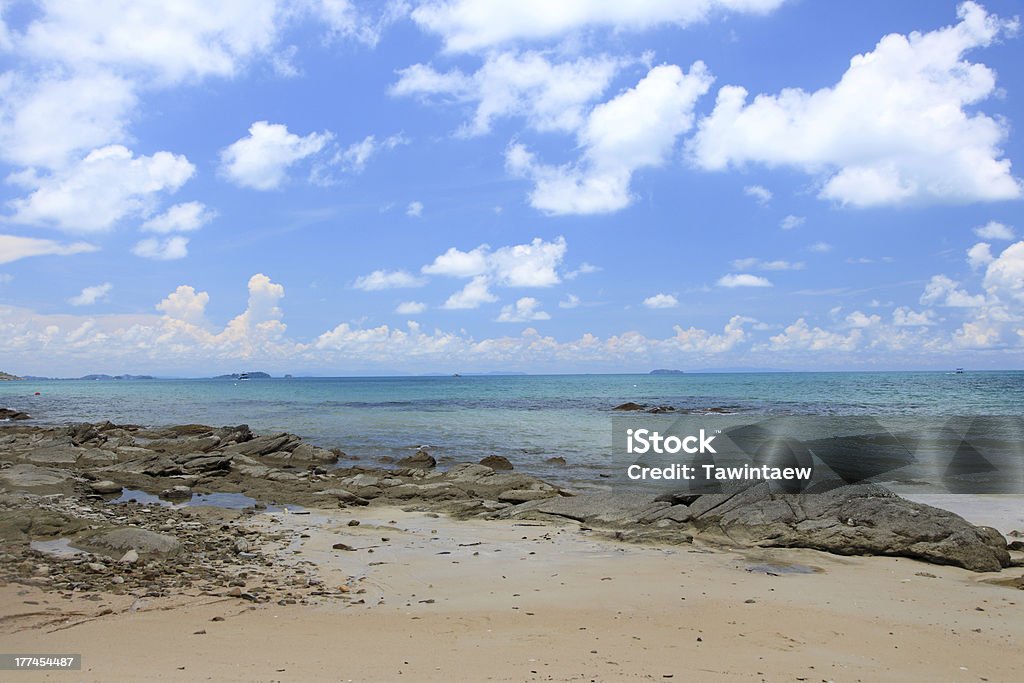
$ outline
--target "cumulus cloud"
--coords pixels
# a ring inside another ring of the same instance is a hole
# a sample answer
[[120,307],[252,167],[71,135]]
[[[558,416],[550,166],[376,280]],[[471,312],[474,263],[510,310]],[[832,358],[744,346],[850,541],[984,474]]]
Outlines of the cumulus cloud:
[[170,319],[180,321],[198,327],[206,326],[205,311],[210,298],[208,292],[197,292],[192,286],[182,285],[156,305],[156,309],[162,312]]
[[809,250],[816,253],[826,253],[832,250],[832,245],[822,241],[820,241],[813,244],[809,247]]
[[770,347],[776,351],[793,350],[824,351],[847,350],[853,350],[862,335],[862,330],[856,329],[845,335],[840,333],[827,330],[817,326],[811,327],[803,317],[785,328],[783,332],[770,338]]
[[208,223],[216,216],[216,212],[209,209],[201,202],[192,201],[171,206],[162,213],[149,219],[142,224],[142,230],[156,233],[191,232],[199,229]]
[[112,284],[108,282],[83,288],[79,294],[67,300],[72,306],[85,306],[92,305],[98,302],[107,300],[109,295],[113,288]]
[[396,134],[379,141],[374,135],[370,135],[339,152],[337,159],[346,169],[356,173],[362,172],[370,159],[383,151],[390,151],[401,145],[408,144],[409,140],[403,134]]
[[578,145],[584,151],[578,161],[559,166],[545,165],[522,143],[511,143],[506,152],[506,167],[513,173],[530,179],[535,183],[528,200],[533,207],[550,214],[588,214],[609,213],[623,209],[633,201],[630,186],[633,174],[637,170],[661,165],[668,159],[678,137],[692,127],[694,103],[708,90],[713,79],[702,62],[695,62],[686,74],[676,65],[657,65],[634,87],[593,108],[577,134]]
[[331,35],[355,40],[371,47],[376,46],[381,38],[383,32],[389,25],[408,15],[408,4],[402,0],[391,0],[378,4],[382,10],[374,16],[363,10],[367,7],[357,8],[351,0],[318,0],[313,3],[313,11],[328,27]]
[[657,309],[674,308],[678,306],[678,300],[675,296],[670,294],[659,293],[646,298],[642,302],[645,307],[652,309]]
[[490,280],[485,276],[481,275],[475,277],[460,290],[449,297],[443,304],[443,308],[451,310],[474,309],[483,304],[497,301],[497,297],[491,293],[489,288]]
[[175,260],[185,258],[188,254],[189,239],[182,236],[174,236],[166,238],[146,238],[137,243],[132,249],[132,253],[140,257],[156,260]]
[[395,309],[395,314],[406,315],[416,315],[422,313],[427,309],[427,305],[425,303],[414,301],[407,301],[405,302],[401,302]]
[[424,274],[462,278],[481,277],[490,282],[509,287],[548,287],[562,282],[558,271],[567,250],[567,244],[563,236],[551,242],[536,238],[529,243],[502,247],[492,251],[488,245],[482,245],[467,252],[452,247],[421,269]]
[[18,223],[54,227],[71,233],[96,233],[110,230],[125,217],[149,214],[162,195],[175,192],[193,175],[195,168],[185,157],[160,151],[150,156],[134,156],[131,151],[119,144],[93,150],[76,165],[40,177],[33,173],[21,173],[13,178],[14,182],[33,190],[27,197],[12,200],[9,204],[14,210],[11,220]]
[[279,188],[287,178],[287,171],[294,164],[321,151],[333,136],[330,132],[311,133],[303,137],[290,132],[284,124],[271,124],[266,121],[257,121],[250,126],[249,135],[236,141],[221,151],[221,174],[232,182],[240,186],[260,190],[273,190]]
[[688,146],[696,162],[705,169],[719,169],[751,163],[795,167],[823,177],[819,197],[859,207],[908,203],[951,203],[1011,199],[1021,196],[1021,182],[1013,176],[1000,147],[1007,135],[1007,123],[977,110],[977,105],[996,93],[995,72],[985,65],[967,62],[964,55],[1016,30],[1016,22],[1000,20],[972,1],[958,7],[959,24],[924,33],[884,36],[872,52],[854,57],[838,84],[811,93],[793,87],[775,95],[760,95],[748,104],[746,89],[729,85],[720,89],[713,112],[698,123],[698,132]]
[[966,290],[962,289],[960,283],[944,275],[935,275],[928,282],[920,299],[920,304],[962,308],[970,308],[984,305],[984,295],[970,295]]
[[933,315],[931,311],[927,310],[918,312],[913,310],[908,307],[898,307],[892,312],[893,325],[900,327],[910,327],[929,326],[934,325]]
[[0,234],[0,264],[10,263],[25,258],[34,256],[55,255],[64,256],[97,251],[99,247],[85,242],[63,243],[48,239],[34,238]]
[[721,354],[734,348],[748,337],[744,325],[755,322],[752,318],[741,316],[733,316],[726,324],[721,334],[716,334],[700,328],[690,327],[685,329],[680,326],[674,326],[675,335],[666,342],[669,346],[685,352],[697,352],[705,354]]
[[550,319],[550,315],[542,310],[540,310],[540,302],[536,299],[532,297],[522,297],[516,301],[514,305],[509,305],[503,306],[496,322],[515,323],[546,320]]
[[468,51],[484,49],[518,40],[540,40],[557,38],[574,31],[591,28],[601,28],[619,31],[639,31],[662,25],[686,26],[706,20],[714,14],[729,12],[764,14],[776,9],[785,0],[680,0],[672,2],[661,0],[635,0],[627,4],[597,0],[566,0],[556,3],[539,0],[432,0],[417,7],[410,16],[422,29],[440,35],[448,51]]
[[763,277],[745,273],[735,274],[730,273],[720,278],[716,284],[720,287],[728,288],[747,287],[769,287],[773,286],[769,280]]
[[982,242],[974,245],[967,250],[967,257],[969,265],[976,270],[986,266],[994,260],[991,250],[991,245],[987,243]]
[[353,285],[354,288],[366,291],[373,291],[390,289],[419,287],[425,284],[426,280],[418,277],[403,270],[393,271],[377,270],[367,275],[358,277]]
[[439,73],[431,65],[416,64],[399,71],[399,79],[390,89],[391,94],[398,96],[419,96],[433,100],[444,99],[475,106],[474,117],[459,130],[460,135],[473,136],[487,133],[496,119],[515,116],[525,118],[531,127],[539,131],[573,132],[583,124],[585,107],[603,93],[622,64],[621,60],[604,56],[552,64],[544,54],[537,52],[490,54],[480,69],[469,76],[458,69]]
[[408,204],[406,211],[406,215],[413,218],[418,218],[422,216],[424,206],[421,202],[417,201],[413,201]]
[[973,231],[979,237],[983,239],[994,240],[1012,240],[1016,237],[1013,228],[997,221],[991,221],[982,226],[975,227]]

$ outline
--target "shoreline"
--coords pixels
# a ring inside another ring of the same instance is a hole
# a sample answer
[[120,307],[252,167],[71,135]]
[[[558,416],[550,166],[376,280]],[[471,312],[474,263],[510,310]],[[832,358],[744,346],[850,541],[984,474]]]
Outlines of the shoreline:
[[[800,518],[764,518],[790,499],[751,487],[733,493],[658,500],[651,494],[604,492],[573,495],[500,462],[456,464],[442,471],[425,451],[390,469],[366,467],[288,434],[253,435],[245,426],[217,428],[188,424],[154,430],[101,423],[62,427],[0,426],[0,635],[8,651],[80,652],[83,680],[191,680],[203,676],[221,680],[501,680],[684,679],[931,680],[1007,680],[1024,665],[1017,643],[1024,635],[1018,604],[1024,599],[1024,555],[1005,549],[1007,539],[952,515],[862,486],[804,501]],[[126,489],[160,494],[176,506],[153,501],[111,503]],[[229,509],[194,502],[250,503],[257,508]],[[922,535],[896,545],[887,537],[916,531]],[[830,530],[824,537],[805,530],[807,524]],[[908,515],[919,519],[912,527],[899,526]]]

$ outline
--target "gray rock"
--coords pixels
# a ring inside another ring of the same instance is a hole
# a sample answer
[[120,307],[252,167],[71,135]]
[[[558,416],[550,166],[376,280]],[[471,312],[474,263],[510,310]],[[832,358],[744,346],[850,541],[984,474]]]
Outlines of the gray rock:
[[100,553],[115,557],[120,557],[129,551],[134,551],[140,556],[149,556],[172,557],[181,551],[182,545],[178,539],[170,535],[133,527],[127,527],[104,531],[100,531],[75,540],[72,545],[87,551]]
[[515,489],[502,492],[498,496],[498,501],[513,504],[550,498],[560,495],[554,490],[513,490]]
[[128,549],[118,561],[122,564],[132,564],[136,563],[139,559],[139,553],[134,549]]
[[115,494],[120,493],[123,489],[122,485],[109,480],[104,480],[100,481],[90,482],[88,486],[94,492],[100,494]]
[[162,498],[168,500],[178,500],[176,501],[189,500],[192,498],[192,490],[187,486],[181,485],[177,485],[168,489],[161,491],[159,495]]
[[401,459],[396,463],[399,467],[423,469],[433,469],[436,465],[436,460],[427,451],[420,449],[414,455]]
[[41,494],[60,493],[67,492],[72,488],[75,478],[74,473],[61,469],[40,467],[32,464],[19,464],[0,471],[0,486],[8,490],[18,490]]
[[22,459],[32,463],[44,465],[73,465],[78,459],[80,455],[84,453],[86,449],[68,445],[58,445],[40,448],[37,448],[24,455]]
[[300,438],[292,434],[282,433],[259,436],[223,449],[225,453],[236,453],[252,457],[258,457],[281,451],[290,451],[297,447],[301,442]]
[[491,468],[493,470],[506,471],[510,471],[514,469],[512,464],[506,457],[495,455],[491,455],[484,458],[480,461],[481,465]]

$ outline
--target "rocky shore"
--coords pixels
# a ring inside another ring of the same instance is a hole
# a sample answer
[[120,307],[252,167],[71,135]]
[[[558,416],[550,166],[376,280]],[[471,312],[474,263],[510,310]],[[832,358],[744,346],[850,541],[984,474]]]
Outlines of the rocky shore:
[[[0,428],[0,580],[68,593],[109,593],[151,597],[187,592],[286,605],[327,600],[360,601],[360,588],[351,582],[327,586],[312,563],[286,559],[293,532],[277,529],[261,513],[267,506],[301,515],[309,508],[330,509],[388,505],[463,518],[540,520],[555,524],[578,523],[618,540],[675,545],[699,542],[730,547],[804,547],[844,555],[901,556],[983,572],[998,571],[1014,563],[1004,538],[991,528],[975,526],[950,512],[905,500],[875,486],[849,486],[819,494],[799,496],[772,492],[766,483],[737,488],[731,492],[688,496],[606,492],[575,495],[529,475],[513,471],[507,460],[490,455],[479,463],[460,463],[442,472],[431,455],[421,450],[388,469],[361,466],[340,451],[320,448],[288,433],[255,435],[244,425],[217,428],[194,424],[155,428],[105,423],[51,427],[11,423]],[[218,507],[218,495],[236,509]]]

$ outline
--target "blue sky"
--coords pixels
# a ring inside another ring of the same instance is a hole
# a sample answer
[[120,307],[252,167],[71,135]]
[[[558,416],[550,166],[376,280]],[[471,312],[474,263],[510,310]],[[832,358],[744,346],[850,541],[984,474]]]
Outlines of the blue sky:
[[28,1],[0,2],[0,165],[0,370],[45,375],[115,372],[187,375],[246,369],[325,374],[476,371],[595,372],[744,366],[798,369],[1024,368],[1024,259],[1020,125],[1024,89],[1018,1],[817,3],[809,0],[642,0],[633,3],[454,0],[361,3],[342,1],[196,3]]

